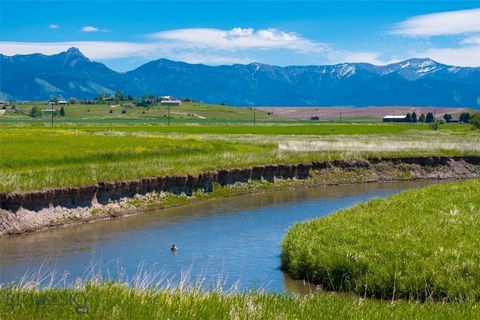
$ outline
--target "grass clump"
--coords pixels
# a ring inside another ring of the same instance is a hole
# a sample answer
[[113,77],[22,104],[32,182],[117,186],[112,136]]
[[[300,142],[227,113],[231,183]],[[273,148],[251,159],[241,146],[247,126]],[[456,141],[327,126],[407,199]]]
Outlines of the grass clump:
[[400,302],[393,304],[383,301],[366,300],[347,295],[319,294],[300,299],[292,296],[261,292],[239,293],[206,292],[199,290],[184,291],[179,289],[161,290],[138,289],[115,283],[99,284],[90,284],[81,288],[56,289],[52,288],[40,290],[33,288],[9,287],[0,289],[0,318],[5,319],[179,319],[384,319],[471,319],[480,317],[479,305],[473,303],[443,304],[433,303],[423,304]]
[[282,260],[284,268],[295,278],[307,279],[330,290],[352,292],[364,296],[386,299],[402,299],[426,301],[480,301],[480,295],[480,200],[480,179],[456,183],[441,184],[408,191],[381,200],[375,199],[341,211],[331,216],[297,224],[289,230],[282,244]]

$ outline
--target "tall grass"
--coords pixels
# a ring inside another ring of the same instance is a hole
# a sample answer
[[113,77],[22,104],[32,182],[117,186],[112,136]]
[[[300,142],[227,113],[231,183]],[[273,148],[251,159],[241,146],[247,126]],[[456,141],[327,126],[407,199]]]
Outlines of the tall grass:
[[471,303],[445,304],[432,303],[420,304],[405,302],[390,303],[383,301],[364,300],[353,296],[319,294],[301,299],[284,295],[258,292],[225,294],[218,292],[205,292],[197,290],[185,291],[180,290],[166,291],[141,290],[114,283],[98,285],[90,284],[85,287],[77,288],[37,290],[11,287],[0,289],[0,317],[5,320],[10,319],[266,319],[418,319],[478,319],[480,315],[480,305]]
[[[402,127],[380,125],[356,126],[322,126],[236,127],[194,127],[128,126],[110,127],[98,126],[74,127],[70,126],[51,128],[15,126],[5,126],[0,129],[0,191],[33,190],[56,187],[90,185],[100,181],[110,181],[134,179],[167,174],[196,174],[205,171],[280,163],[293,163],[344,158],[356,158],[374,156],[454,155],[479,154],[479,134],[475,132],[464,133],[445,131],[423,133],[425,142],[421,144],[417,143],[419,131],[384,134],[349,134],[357,129],[371,131]],[[347,134],[323,134],[331,129]],[[372,140],[379,142],[372,145]]]
[[480,218],[480,179],[465,182],[435,185],[419,189],[407,191],[381,200],[376,199],[339,212],[328,217],[297,224],[289,230],[282,244],[282,261],[287,271],[296,278],[307,279],[330,290],[352,292],[364,296],[386,299],[411,299],[425,301],[480,301],[480,295]]

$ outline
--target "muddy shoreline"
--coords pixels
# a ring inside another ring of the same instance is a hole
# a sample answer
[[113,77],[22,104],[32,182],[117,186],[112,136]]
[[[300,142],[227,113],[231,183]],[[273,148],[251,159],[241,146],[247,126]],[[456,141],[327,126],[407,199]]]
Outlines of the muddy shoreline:
[[[280,181],[299,181],[298,187],[307,186],[423,179],[435,180],[480,178],[480,156],[466,156],[464,157],[438,157],[380,158],[349,160],[322,161],[291,165],[284,164],[260,166],[249,168],[213,171],[196,175],[171,175],[127,181],[109,182],[102,182],[92,186],[50,189],[30,192],[0,192],[0,235],[11,235],[41,230],[70,224],[91,222],[145,211],[145,209],[131,204],[126,200],[135,198],[139,202],[146,201],[154,195],[157,199],[165,193],[190,195],[194,192],[200,190],[207,193],[212,191],[214,184],[226,186],[253,181],[266,181],[274,183]],[[236,194],[260,192],[265,190],[247,190]],[[160,200],[156,209],[175,205],[163,205]],[[295,183],[285,187],[296,187]]]

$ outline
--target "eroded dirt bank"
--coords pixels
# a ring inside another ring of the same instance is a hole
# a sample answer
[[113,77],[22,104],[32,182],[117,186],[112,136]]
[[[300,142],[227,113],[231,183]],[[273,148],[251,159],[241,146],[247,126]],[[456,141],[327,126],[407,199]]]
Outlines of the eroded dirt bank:
[[[164,206],[163,200],[170,193],[191,196],[194,191],[212,192],[214,184],[226,186],[253,181],[267,181],[271,182],[290,181],[286,187],[338,184],[345,183],[372,182],[417,179],[463,179],[480,177],[480,157],[423,157],[382,159],[374,158],[370,159],[323,161],[304,164],[288,165],[271,165],[240,169],[222,170],[204,173],[197,176],[185,175],[173,175],[125,181],[99,183],[92,186],[65,188],[60,188],[29,192],[14,192],[0,193],[0,234],[16,234],[69,224],[109,218],[132,213],[146,208],[141,202],[153,203],[159,207]],[[258,192],[263,190],[254,189],[250,192]]]

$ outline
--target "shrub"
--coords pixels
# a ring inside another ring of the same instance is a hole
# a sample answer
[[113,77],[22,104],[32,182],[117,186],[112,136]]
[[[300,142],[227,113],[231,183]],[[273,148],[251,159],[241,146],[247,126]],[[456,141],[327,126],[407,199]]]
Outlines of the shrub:
[[123,114],[126,114],[127,112],[128,111],[124,109],[120,112]]
[[432,112],[429,112],[426,117],[425,120],[426,123],[430,123],[434,122],[435,118]]
[[42,115],[42,113],[39,107],[37,106],[35,106],[31,108],[30,112],[30,116],[33,118],[41,117]]
[[474,113],[470,120],[470,122],[474,128],[480,129],[480,112],[475,112],[477,113]]

